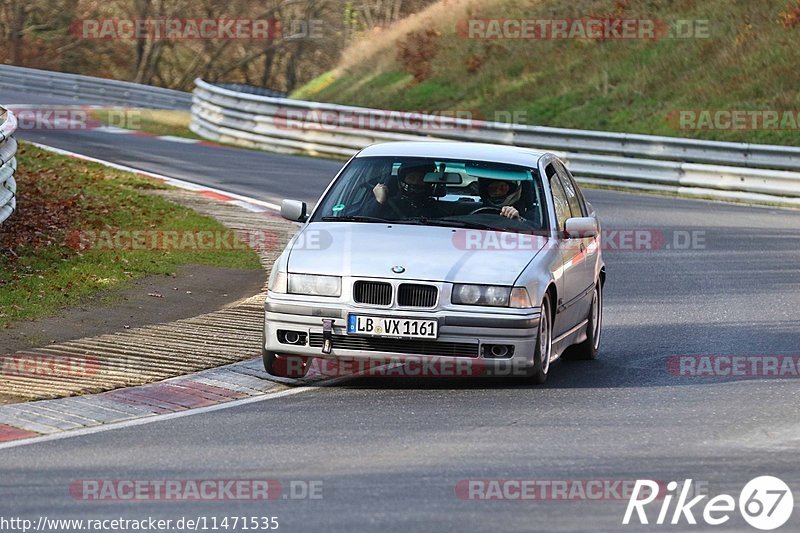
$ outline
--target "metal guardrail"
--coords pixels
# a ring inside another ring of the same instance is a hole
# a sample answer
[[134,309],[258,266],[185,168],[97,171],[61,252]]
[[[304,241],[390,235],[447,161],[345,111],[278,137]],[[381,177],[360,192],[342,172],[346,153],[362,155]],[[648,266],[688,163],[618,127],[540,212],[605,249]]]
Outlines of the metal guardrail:
[[163,109],[188,109],[191,104],[191,94],[186,92],[115,80],[6,65],[0,65],[0,89],[16,90],[30,92],[39,95],[55,95],[69,98],[80,104],[114,105]]
[[215,83],[215,86],[237,92],[251,94],[282,98],[284,98],[288,95],[284,92],[274,90],[263,87],[237,83]]
[[380,110],[303,101],[238,92],[197,79],[193,97],[191,130],[210,140],[287,153],[306,152],[322,156],[348,157],[369,144],[397,140],[436,140],[445,139],[513,145],[550,151],[561,156],[574,174],[582,181],[594,184],[645,190],[664,191],[723,199],[763,202],[800,206],[800,148],[794,147],[696,140],[677,138],[543,127],[420,116],[422,120],[428,119],[442,127],[429,135],[412,127],[374,128],[326,127],[302,118],[310,113],[326,113],[345,122],[380,124],[379,120],[370,119],[393,113]]
[[17,120],[12,112],[0,108],[0,225],[16,211],[16,183],[14,177],[17,167],[16,155],[17,143],[13,135],[17,127]]

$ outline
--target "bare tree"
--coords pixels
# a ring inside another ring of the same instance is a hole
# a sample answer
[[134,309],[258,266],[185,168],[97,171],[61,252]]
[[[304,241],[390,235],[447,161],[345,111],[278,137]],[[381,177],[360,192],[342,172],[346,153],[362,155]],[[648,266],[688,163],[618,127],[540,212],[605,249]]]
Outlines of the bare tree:
[[[194,78],[199,76],[218,81],[254,83],[280,90],[291,90],[335,66],[343,49],[353,34],[376,27],[385,27],[434,0],[150,0],[0,0],[0,62],[122,79],[181,89],[190,89]],[[271,31],[264,39],[186,39],[168,40],[150,33],[139,38],[90,38],[80,32],[82,20],[101,21],[175,19],[272,19],[283,31]]]

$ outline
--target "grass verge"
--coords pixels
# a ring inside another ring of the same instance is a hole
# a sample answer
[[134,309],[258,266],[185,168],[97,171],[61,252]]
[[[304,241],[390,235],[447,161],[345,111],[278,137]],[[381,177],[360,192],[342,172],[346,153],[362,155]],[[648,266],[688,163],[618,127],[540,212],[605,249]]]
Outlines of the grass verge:
[[205,140],[189,129],[191,118],[189,111],[167,110],[159,110],[139,108],[102,108],[92,110],[91,115],[93,119],[99,121],[102,125],[112,126],[139,131],[161,136],[167,135],[192,139]]
[[260,269],[257,255],[252,250],[176,246],[163,249],[134,249],[130,246],[103,246],[81,249],[70,239],[80,232],[96,235],[142,230],[158,234],[162,232],[183,235],[209,231],[225,234],[230,231],[213,219],[148,193],[148,189],[167,188],[156,181],[52,153],[21,143],[18,155],[18,212],[0,227],[0,328],[5,328],[15,321],[33,319],[79,303],[84,299],[101,291],[124,287],[129,280],[149,275],[173,275],[180,265],[193,264],[244,269]]

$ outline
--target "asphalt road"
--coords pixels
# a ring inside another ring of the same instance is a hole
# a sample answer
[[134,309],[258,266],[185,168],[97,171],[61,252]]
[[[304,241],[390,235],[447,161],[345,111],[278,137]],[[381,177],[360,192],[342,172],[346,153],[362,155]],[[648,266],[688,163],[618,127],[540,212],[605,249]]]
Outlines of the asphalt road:
[[[38,130],[20,130],[17,135],[21,139],[37,142],[144,170],[178,178],[275,203],[284,198],[291,198],[313,203],[343,163],[317,158],[281,155],[219,147],[166,142],[157,138],[115,134],[94,130]],[[0,104],[49,106],[70,105],[91,105],[91,101],[82,101],[64,97],[7,91],[0,88]]]
[[[556,362],[546,386],[533,387],[510,381],[362,378],[340,386],[315,388],[294,395],[208,413],[0,451],[0,517],[59,518],[278,516],[283,531],[511,531],[638,530],[621,524],[627,501],[477,501],[459,499],[455,489],[459,481],[481,479],[592,480],[694,480],[713,494],[737,494],[754,476],[778,475],[800,495],[798,380],[790,378],[735,379],[680,377],[668,371],[667,360],[675,355],[798,355],[800,343],[800,218],[795,211],[741,206],[588,189],[586,193],[608,228],[647,230],[666,237],[662,249],[651,251],[605,251],[608,274],[602,354],[598,362]],[[313,201],[341,163],[322,160],[164,142],[156,139],[89,132],[80,134],[24,132],[21,137],[270,201],[287,195]],[[77,500],[69,494],[70,483],[83,479],[255,479],[323,482],[323,499],[258,502],[101,502]],[[674,239],[683,236],[690,231],[704,240],[691,250],[676,249]],[[718,531],[749,530],[736,512]],[[799,530],[800,514],[796,510],[785,530]],[[670,530],[699,530],[683,522]]]
[[151,137],[105,133],[101,131],[52,131],[33,130],[17,135],[22,139],[40,143],[110,161],[138,169],[165,175],[279,204],[282,198],[290,198],[313,202],[342,166],[341,162],[315,158],[274,154],[265,155],[259,152],[204,145],[170,142]]
[[91,105],[96,103],[88,99],[74,98],[61,95],[37,93],[21,89],[14,90],[4,87],[0,87],[0,104],[5,105],[9,105],[13,104],[20,105]]

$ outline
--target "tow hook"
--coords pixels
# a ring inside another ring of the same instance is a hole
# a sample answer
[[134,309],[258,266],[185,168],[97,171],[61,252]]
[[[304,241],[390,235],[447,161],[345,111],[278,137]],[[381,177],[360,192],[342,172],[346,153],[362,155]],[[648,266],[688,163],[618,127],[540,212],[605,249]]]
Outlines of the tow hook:
[[332,340],[334,319],[323,319],[323,335],[322,354],[330,354],[332,350]]

